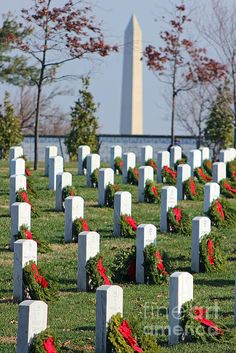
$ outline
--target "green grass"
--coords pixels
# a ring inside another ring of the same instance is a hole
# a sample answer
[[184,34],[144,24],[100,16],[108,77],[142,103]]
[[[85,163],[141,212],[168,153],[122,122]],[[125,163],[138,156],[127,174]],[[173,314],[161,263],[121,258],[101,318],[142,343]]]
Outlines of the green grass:
[[[40,261],[47,265],[48,271],[58,285],[59,291],[59,299],[55,302],[49,304],[49,312],[48,325],[53,329],[63,345],[62,352],[81,353],[94,352],[95,330],[95,293],[80,293],[76,291],[77,279],[77,244],[63,244],[64,213],[54,211],[55,203],[55,193],[48,189],[48,178],[43,176],[43,164],[35,174],[35,185],[40,198],[34,201],[41,214],[40,218],[32,218],[32,231],[41,237],[48,240],[54,252],[38,256]],[[18,305],[12,302],[13,274],[13,253],[9,251],[10,231],[8,162],[0,162],[0,270],[0,353],[15,353],[15,341],[17,333]],[[223,241],[223,247],[228,259],[227,265],[223,272],[214,274],[194,274],[194,298],[200,305],[211,306],[217,303],[219,307],[219,320],[224,322],[234,332],[233,323],[234,289],[236,266],[236,229],[224,229],[220,231]],[[135,240],[123,239],[116,239],[112,236],[113,222],[113,210],[106,208],[98,208],[97,203],[98,190],[86,188],[85,177],[76,176],[76,163],[66,164],[66,171],[73,172],[73,185],[78,189],[78,194],[85,199],[85,217],[88,221],[90,229],[98,232],[101,237],[101,249],[108,257],[112,257],[118,249],[131,246]],[[124,316],[129,319],[133,316],[138,316],[140,325],[144,328],[151,325],[155,326],[166,326],[168,321],[162,309],[158,314],[156,307],[168,307],[168,285],[157,286],[139,285],[124,285]],[[132,214],[138,223],[152,223],[158,228],[158,246],[169,254],[174,271],[190,271],[191,251],[191,237],[175,236],[168,234],[161,234],[159,230],[160,205],[138,204],[137,186],[121,185],[121,190],[126,190],[132,192],[133,198]],[[206,352],[213,353],[235,352],[235,344],[182,344],[172,348],[167,346],[167,337],[162,337],[164,352]],[[203,202],[189,202],[181,202],[192,216],[203,215]],[[236,199],[230,202],[236,210]],[[121,178],[116,176],[116,182],[121,183]],[[145,314],[145,306],[150,308]]]

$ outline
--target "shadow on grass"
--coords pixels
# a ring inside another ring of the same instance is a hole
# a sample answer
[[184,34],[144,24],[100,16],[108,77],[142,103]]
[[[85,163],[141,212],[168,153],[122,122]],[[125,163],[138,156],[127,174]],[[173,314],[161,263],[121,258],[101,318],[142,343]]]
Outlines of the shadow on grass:
[[77,332],[78,331],[85,331],[89,332],[87,331],[95,332],[95,328],[97,327],[93,326],[81,326],[79,327],[78,327],[72,330],[73,331]]
[[214,296],[210,296],[209,299],[212,300],[227,301],[232,300],[233,297],[229,296],[219,297]]
[[229,257],[228,256],[227,261],[231,262],[236,261],[236,257]]
[[195,282],[195,284],[200,285],[213,286],[218,287],[229,286],[233,286],[235,285],[235,281],[234,280],[222,279],[217,280],[213,279],[196,279]]
[[11,253],[12,252],[9,247],[9,245],[6,245],[6,247],[0,247],[0,252],[7,252]]
[[14,303],[13,300],[14,299],[8,298],[10,299],[3,298],[5,299],[0,299],[0,304],[5,304]]

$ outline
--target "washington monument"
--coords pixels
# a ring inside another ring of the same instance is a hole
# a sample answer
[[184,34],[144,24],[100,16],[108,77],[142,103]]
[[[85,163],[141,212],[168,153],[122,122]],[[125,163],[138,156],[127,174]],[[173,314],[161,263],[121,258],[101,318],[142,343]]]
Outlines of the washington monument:
[[126,135],[143,134],[143,103],[142,80],[142,33],[137,18],[133,15],[126,29],[124,39],[124,50],[123,73],[122,91],[121,114],[120,133]]

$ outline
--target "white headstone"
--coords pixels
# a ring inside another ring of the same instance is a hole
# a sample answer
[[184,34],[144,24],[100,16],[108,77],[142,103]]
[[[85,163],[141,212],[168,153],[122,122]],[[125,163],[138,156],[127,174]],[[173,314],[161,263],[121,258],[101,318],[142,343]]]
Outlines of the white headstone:
[[211,231],[211,222],[209,218],[207,217],[194,217],[192,221],[192,249],[191,266],[191,270],[194,272],[198,273],[199,271],[199,249],[201,240],[203,236],[210,233]]
[[18,158],[16,159],[12,159],[10,162],[10,176],[15,175],[25,175],[25,160],[22,158]]
[[64,227],[64,238],[65,242],[72,242],[73,234],[72,235],[73,227],[73,223],[75,219],[80,218],[84,218],[84,200],[82,197],[78,196],[70,196],[65,199],[65,214],[64,218],[65,222]]
[[179,164],[177,168],[177,199],[179,200],[183,200],[183,195],[184,197],[183,190],[183,185],[184,181],[188,180],[191,176],[191,167],[187,164]]
[[20,302],[25,299],[24,298],[24,294],[23,275],[23,268],[31,261],[37,263],[37,245],[36,241],[32,240],[20,239],[14,242],[14,278],[13,293],[13,297],[15,301]]
[[82,145],[78,147],[78,175],[84,175],[84,169],[83,164],[84,160],[90,153],[90,147],[86,145]]
[[46,146],[45,149],[45,154],[44,171],[44,175],[47,176],[49,175],[49,158],[56,157],[58,153],[58,149],[57,146]]
[[123,183],[127,183],[127,177],[129,168],[135,168],[136,162],[136,157],[135,153],[131,152],[127,153],[123,153],[123,164],[122,175],[122,179]]
[[177,146],[172,146],[170,149],[170,165],[173,169],[175,165],[175,164],[177,161],[182,159],[182,148],[180,146],[176,145]]
[[153,147],[149,145],[141,147],[141,166],[145,166],[147,161],[150,159],[153,159]]
[[195,150],[191,150],[189,153],[189,164],[191,168],[191,174],[193,177],[194,173],[194,169],[200,167],[201,167],[202,161],[202,155],[200,150],[196,149]]
[[123,215],[131,215],[132,200],[132,196],[130,192],[124,191],[120,191],[122,192],[116,192],[114,196],[114,234],[115,236],[119,236],[120,234],[120,216]]
[[48,306],[45,302],[37,300],[25,300],[19,304],[18,311],[18,329],[17,338],[16,353],[29,353],[32,340],[35,335],[40,333],[47,328],[47,324]]
[[89,289],[89,281],[87,273],[85,266],[86,266],[87,262],[90,258],[95,256],[99,253],[100,249],[100,235],[96,232],[81,232],[78,236],[78,290],[81,291],[88,291]]
[[13,160],[11,159],[16,159],[22,156],[23,154],[23,148],[20,146],[12,146],[11,148],[10,146],[9,157],[9,161]]
[[201,158],[202,164],[204,160],[206,160],[210,159],[210,151],[208,147],[203,147],[203,146],[198,149],[201,151]]
[[10,207],[16,200],[16,192],[22,189],[26,190],[27,183],[26,176],[24,175],[12,175],[10,178]]
[[28,227],[30,230],[31,224],[31,207],[28,203],[20,202],[16,202],[11,205],[11,234],[10,249],[13,250],[14,248],[15,237],[18,233],[20,229],[21,226],[24,225]]
[[228,151],[229,149],[230,155],[230,160],[233,161],[236,157],[236,149],[234,148],[227,148]]
[[213,182],[219,183],[221,180],[226,178],[226,164],[222,162],[217,162],[213,163],[213,171],[212,169]]
[[151,224],[142,224],[138,226],[136,236],[136,282],[139,283],[144,283],[144,269],[143,265],[144,261],[144,255],[143,253],[146,246],[151,244],[155,242],[157,234],[157,231],[155,226]]
[[227,149],[223,150],[221,150],[219,156],[220,163],[221,162],[226,163],[230,161],[231,161],[231,152]]
[[110,151],[110,168],[114,169],[114,160],[118,157],[122,158],[122,147],[118,145],[113,145],[115,146],[111,146]]
[[59,156],[54,157],[50,158],[49,159],[49,189],[55,191],[56,189],[56,175],[60,173],[63,173],[63,157]]
[[91,176],[94,170],[100,168],[100,155],[98,154],[90,154],[88,155],[87,156],[87,187],[91,187],[92,186],[91,181]]
[[193,276],[187,272],[174,272],[170,277],[169,298],[170,296],[169,315],[169,333],[168,337],[169,345],[173,345],[179,343],[180,338],[183,331],[180,322],[181,309],[183,304],[193,299]]
[[62,211],[63,209],[62,191],[64,187],[68,186],[72,186],[72,174],[68,172],[61,172],[63,173],[58,173],[56,176],[56,210],[58,211]]
[[116,285],[102,285],[97,289],[96,294],[96,344],[95,353],[107,353],[107,330],[108,324],[112,316],[120,313],[123,317],[123,289]]
[[138,189],[138,201],[140,202],[144,202],[145,200],[145,196],[144,192],[147,179],[153,181],[154,175],[154,171],[152,167],[150,166],[142,166],[139,168],[139,172]]
[[168,230],[168,223],[167,216],[169,208],[172,208],[176,206],[177,204],[177,188],[173,186],[166,186],[161,189],[161,207],[160,224],[160,228],[161,232],[167,232]]
[[157,181],[161,183],[162,181],[162,170],[164,166],[170,166],[170,153],[167,151],[160,151],[162,152],[158,152],[157,157]]
[[220,197],[220,188],[219,184],[214,182],[210,182],[210,183],[205,184],[204,189],[204,212],[207,212],[209,208],[210,207],[212,202]]
[[105,199],[106,189],[109,183],[110,184],[114,185],[114,170],[110,168],[103,168],[99,170],[98,189],[98,202],[99,206],[104,206],[105,204]]

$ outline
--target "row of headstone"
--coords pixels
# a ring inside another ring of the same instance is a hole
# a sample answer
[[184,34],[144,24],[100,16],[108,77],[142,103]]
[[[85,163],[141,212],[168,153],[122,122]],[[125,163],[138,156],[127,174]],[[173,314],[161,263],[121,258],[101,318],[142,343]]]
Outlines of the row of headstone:
[[226,163],[231,161],[235,159],[236,157],[236,149],[234,148],[228,148],[224,150],[221,150],[220,153],[219,158],[220,162]]

